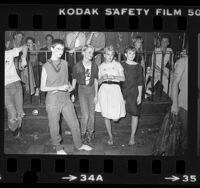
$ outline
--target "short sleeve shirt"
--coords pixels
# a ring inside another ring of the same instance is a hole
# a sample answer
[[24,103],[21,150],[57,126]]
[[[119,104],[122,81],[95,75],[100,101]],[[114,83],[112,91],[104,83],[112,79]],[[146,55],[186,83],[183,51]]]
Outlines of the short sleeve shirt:
[[19,51],[18,48],[14,48],[14,49],[6,51],[5,52],[5,77],[4,84],[5,86],[9,84],[20,80],[20,78],[17,73],[14,63],[14,57],[17,57],[19,55]]
[[[100,79],[103,75],[107,74],[108,75],[120,76],[121,74],[124,70],[122,66],[119,62],[115,61],[111,62],[113,63],[107,63],[103,62],[99,67],[99,77]],[[112,80],[118,82],[120,81],[117,80]]]

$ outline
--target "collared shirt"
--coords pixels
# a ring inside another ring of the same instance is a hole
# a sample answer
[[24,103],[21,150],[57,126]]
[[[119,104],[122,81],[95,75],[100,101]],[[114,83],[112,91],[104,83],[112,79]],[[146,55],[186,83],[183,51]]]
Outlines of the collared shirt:
[[[76,79],[78,84],[81,85],[86,85],[86,71],[82,61],[79,61],[75,66],[74,64],[73,71],[73,79]],[[90,79],[88,85],[88,86],[92,86],[94,83],[94,79],[98,79],[98,66],[94,63],[96,62],[92,62],[91,70],[91,74]]]
[[14,49],[6,51],[5,52],[5,77],[4,84],[5,86],[9,84],[20,80],[20,78],[17,73],[14,63],[14,57],[18,56],[19,54],[19,50],[16,48],[14,48]]

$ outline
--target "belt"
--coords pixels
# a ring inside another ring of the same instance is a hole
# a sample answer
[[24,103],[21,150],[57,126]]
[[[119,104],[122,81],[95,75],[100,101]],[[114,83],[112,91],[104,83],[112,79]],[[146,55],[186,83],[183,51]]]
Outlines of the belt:
[[105,81],[101,83],[104,84],[113,84],[120,85],[120,82],[109,81]]

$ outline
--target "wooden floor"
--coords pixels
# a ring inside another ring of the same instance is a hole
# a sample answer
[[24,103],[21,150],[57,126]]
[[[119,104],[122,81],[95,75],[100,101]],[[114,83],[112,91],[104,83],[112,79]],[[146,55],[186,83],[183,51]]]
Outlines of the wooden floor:
[[[171,102],[165,95],[161,101],[151,101],[147,100],[143,101],[142,107],[142,111],[138,127],[136,134],[136,145],[130,147],[128,144],[131,128],[130,124],[131,122],[131,116],[129,115],[122,119],[116,123],[112,122],[112,129],[114,137],[114,145],[110,147],[107,143],[108,135],[105,127],[104,120],[100,113],[96,113],[95,124],[95,138],[94,142],[95,146],[93,150],[90,152],[77,151],[74,147],[73,143],[72,136],[65,135],[65,130],[70,131],[65,121],[61,117],[61,131],[63,139],[63,144],[67,153],[71,155],[137,155],[146,156],[151,155],[152,150],[155,139],[156,138],[164,116],[169,109]],[[52,147],[49,132],[48,122],[47,115],[45,108],[45,97],[43,94],[41,99],[41,103],[39,103],[39,97],[33,97],[31,104],[29,95],[24,95],[24,108],[26,115],[24,119],[22,128],[23,130],[25,143],[20,143],[14,139],[9,130],[5,128],[4,150],[6,154],[56,154],[55,148]],[[79,122],[81,118],[79,102],[76,100],[75,108]],[[35,108],[39,112],[37,116],[33,115],[32,112]],[[5,122],[7,121],[6,118],[7,113],[5,111]]]

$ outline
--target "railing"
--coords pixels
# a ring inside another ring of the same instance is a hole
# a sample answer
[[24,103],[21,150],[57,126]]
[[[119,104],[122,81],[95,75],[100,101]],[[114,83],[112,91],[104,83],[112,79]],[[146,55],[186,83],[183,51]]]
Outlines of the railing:
[[[180,54],[175,55],[171,52],[166,52],[166,54],[158,53],[160,52],[145,51],[137,56],[136,61],[143,61],[144,77],[145,82],[144,86],[145,90],[145,94],[149,89],[152,93],[152,95],[150,95],[149,99],[153,101],[154,101],[154,95],[156,87],[155,86],[155,73],[158,78],[158,73],[160,73],[160,83],[164,84],[163,83],[163,77],[165,73],[164,70],[166,64],[164,56],[168,54],[169,55],[168,62],[169,72],[168,70],[167,81],[168,81],[167,86],[167,90],[166,94],[170,97],[171,78],[174,65],[173,59],[177,59],[177,58]],[[30,81],[30,73],[30,69],[31,65],[30,56],[32,52],[28,52],[27,58],[28,78],[30,102],[32,105],[32,99]],[[40,69],[41,70],[42,64],[37,61],[37,74],[39,75],[32,75],[38,78],[39,78],[39,82],[40,84],[41,76],[41,71],[38,70]],[[47,62],[48,56],[49,51],[35,51],[33,52],[38,58],[38,55],[45,54],[45,58]],[[115,59],[119,61],[120,62],[123,60],[125,60],[125,56],[119,52],[115,54]],[[95,63],[96,61],[96,57],[98,57],[102,63],[103,59],[103,53],[99,51],[99,55],[94,57]],[[68,61],[69,57],[69,52],[65,52],[62,58],[67,61]],[[73,60],[76,65],[77,61],[77,53],[79,52],[74,52],[76,53],[70,54],[73,56]],[[160,67],[157,65],[158,55],[161,55],[161,65]],[[161,91],[159,95],[159,100],[162,98],[163,92]],[[39,93],[39,102],[41,105],[41,93]]]

